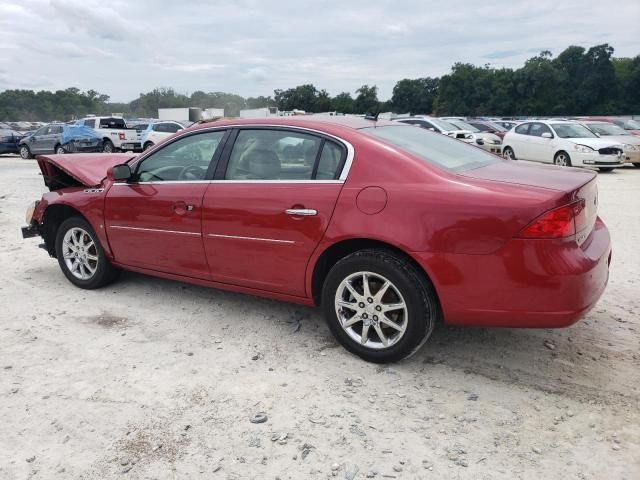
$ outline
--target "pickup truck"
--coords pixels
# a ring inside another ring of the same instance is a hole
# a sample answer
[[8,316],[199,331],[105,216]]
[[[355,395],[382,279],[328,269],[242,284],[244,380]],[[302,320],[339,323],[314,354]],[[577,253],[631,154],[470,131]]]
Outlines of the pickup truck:
[[135,129],[128,129],[123,118],[110,116],[111,117],[88,117],[80,120],[75,124],[93,128],[103,139],[103,152],[111,153],[119,151],[141,151],[142,149],[138,134]]

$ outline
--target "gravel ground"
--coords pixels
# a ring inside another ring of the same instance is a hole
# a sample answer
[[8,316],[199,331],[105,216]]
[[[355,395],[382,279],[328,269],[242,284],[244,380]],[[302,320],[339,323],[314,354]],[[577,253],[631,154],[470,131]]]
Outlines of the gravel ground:
[[[62,275],[55,260],[36,247],[40,239],[22,240],[19,230],[27,203],[40,197],[44,187],[35,162],[0,156],[0,263],[4,269],[0,289],[0,479],[104,478],[311,479],[317,478],[602,479],[640,479],[640,273],[637,254],[640,243],[640,169],[629,168],[599,177],[601,214],[613,234],[614,250],[610,283],[598,306],[579,324],[563,330],[519,330],[438,328],[426,346],[409,360],[389,366],[368,364],[342,350],[334,341],[317,310],[127,273],[115,284],[97,292],[75,289]],[[268,415],[265,423],[251,423],[250,418],[261,411]]]

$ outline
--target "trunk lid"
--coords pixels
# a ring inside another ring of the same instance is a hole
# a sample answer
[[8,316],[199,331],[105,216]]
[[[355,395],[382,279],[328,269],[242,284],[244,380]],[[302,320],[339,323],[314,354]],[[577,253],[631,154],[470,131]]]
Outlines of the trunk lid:
[[523,188],[530,187],[546,189],[550,191],[549,199],[537,214],[565,205],[575,204],[575,220],[576,232],[575,239],[578,244],[582,244],[587,238],[592,230],[597,218],[598,206],[597,174],[591,170],[537,164],[527,162],[502,160],[482,167],[460,173],[458,174],[469,178],[523,186]]
[[100,153],[85,154],[45,155],[39,155],[36,157],[46,185],[52,190],[69,186],[69,179],[64,176],[69,177],[82,185],[90,187],[100,185],[107,174],[108,169],[113,166],[127,162],[137,156],[129,153],[108,154]]
[[466,177],[499,182],[537,187],[564,192],[570,192],[593,180],[597,175],[594,171],[583,169],[561,167],[518,161],[501,160],[482,167],[461,172],[458,174]]

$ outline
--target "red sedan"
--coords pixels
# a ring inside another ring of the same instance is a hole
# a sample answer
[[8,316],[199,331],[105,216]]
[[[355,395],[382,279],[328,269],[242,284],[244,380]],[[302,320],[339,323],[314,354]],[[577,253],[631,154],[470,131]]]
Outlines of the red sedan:
[[56,257],[65,276],[78,287],[94,289],[113,281],[121,269],[309,305],[321,305],[332,332],[346,349],[372,362],[397,361],[415,352],[427,339],[439,318],[450,324],[509,327],[564,327],[577,321],[597,302],[608,280],[611,246],[609,231],[597,215],[596,174],[590,171],[508,161],[459,141],[408,125],[353,117],[292,117],[260,120],[232,120],[200,124],[180,132],[138,156],[127,154],[40,155],[38,162],[50,191],[29,211],[24,237],[41,235],[49,255]]

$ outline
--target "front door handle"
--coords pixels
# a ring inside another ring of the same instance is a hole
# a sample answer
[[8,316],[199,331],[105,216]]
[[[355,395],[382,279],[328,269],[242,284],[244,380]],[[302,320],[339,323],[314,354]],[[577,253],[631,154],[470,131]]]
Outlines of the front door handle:
[[313,209],[299,208],[291,208],[291,209],[284,210],[286,214],[296,216],[314,216],[318,214],[317,210]]
[[179,201],[174,203],[171,207],[174,213],[181,215],[185,213],[186,212],[190,212],[194,210],[194,205],[190,204],[185,204],[187,203],[183,201]]

